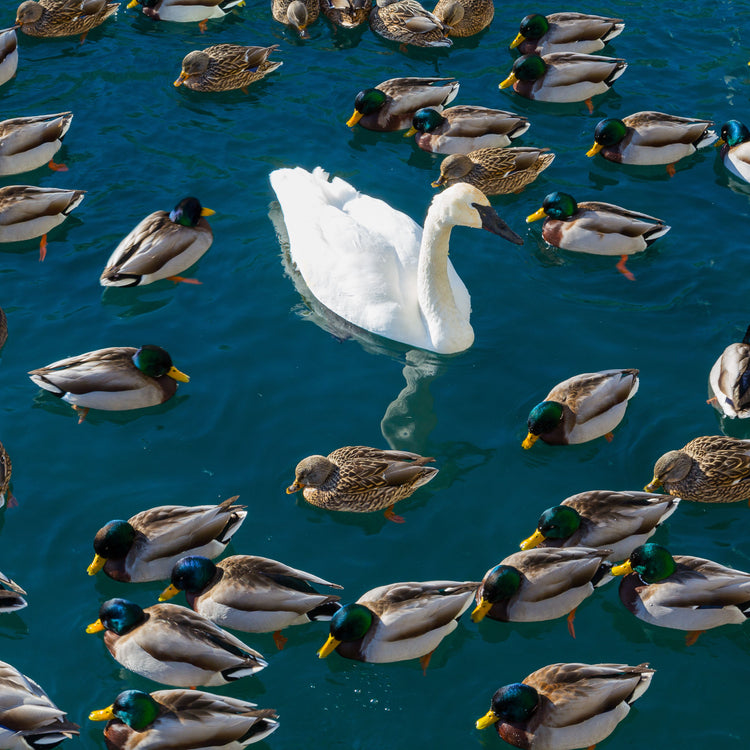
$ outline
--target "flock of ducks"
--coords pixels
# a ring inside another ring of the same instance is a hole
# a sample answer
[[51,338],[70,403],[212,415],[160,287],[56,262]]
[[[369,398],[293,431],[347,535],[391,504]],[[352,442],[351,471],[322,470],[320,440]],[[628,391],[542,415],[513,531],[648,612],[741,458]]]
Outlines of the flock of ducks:
[[[279,727],[275,711],[197,689],[250,677],[269,665],[261,654],[225,629],[272,634],[283,649],[285,628],[325,619],[330,634],[318,652],[377,664],[418,658],[426,670],[430,656],[470,607],[472,621],[529,622],[566,617],[571,635],[577,606],[618,575],[620,601],[639,618],[653,625],[687,631],[690,644],[702,630],[744,621],[750,612],[750,574],[705,559],[672,553],[649,540],[682,502],[736,502],[750,498],[750,441],[706,435],[660,457],[645,491],[580,492],[541,514],[536,531],[478,581],[402,582],[379,586],[342,606],[336,583],[268,558],[238,554],[215,563],[247,516],[236,498],[206,506],[158,506],[103,526],[93,540],[95,556],[87,571],[127,583],[171,580],[155,605],[144,608],[125,598],[107,599],[87,632],[104,632],[104,644],[116,661],[134,673],[176,688],[148,693],[128,689],[90,719],[108,721],[104,733],[108,748],[134,748],[159,738],[170,747],[239,748],[266,737]],[[447,107],[458,93],[458,81],[443,78],[397,78],[359,93],[349,125],[380,131],[406,130],[422,149],[446,155],[434,187],[446,187],[432,202],[424,225],[319,169],[277,169],[269,177],[284,214],[291,259],[315,298],[334,314],[370,333],[446,355],[463,351],[474,343],[468,292],[447,258],[452,226],[482,227],[516,244],[524,241],[498,217],[486,195],[521,192],[555,157],[548,149],[509,146],[531,126],[526,117],[469,104]],[[591,746],[608,736],[650,684],[655,670],[646,665],[560,663],[548,665],[497,691],[477,728],[495,725],[499,736],[517,747],[558,750]],[[500,87],[511,87],[518,95],[545,102],[581,102],[607,91],[628,66],[624,60],[595,55],[625,28],[622,20],[575,13],[525,17],[511,47],[522,53]],[[287,491],[329,511],[381,512],[397,523],[394,506],[437,476],[434,458],[404,451],[349,446],[300,460]],[[165,402],[188,380],[161,346],[102,348],[30,371],[31,381],[78,409],[133,410]],[[304,35],[320,13],[343,27],[369,22],[375,33],[398,43],[438,48],[488,27],[495,9],[488,0],[440,0],[432,13],[410,0],[273,0],[273,17]],[[102,286],[139,286],[163,279],[197,282],[181,276],[211,247],[213,235],[206,218],[213,213],[191,195],[170,211],[151,212],[118,244],[101,275]],[[614,369],[575,375],[553,387],[529,415],[524,449],[538,441],[561,446],[612,436],[639,384],[638,369]],[[544,218],[543,238],[552,245],[574,251],[621,256],[617,269],[631,278],[624,261],[671,229],[652,216],[555,191],[527,221]],[[625,164],[670,166],[718,139],[709,120],[647,112],[599,122],[589,154]],[[38,684],[4,661],[0,666],[0,747],[51,747],[79,732]],[[17,63],[16,30],[35,36],[83,35],[112,15],[119,5],[101,0],[26,0],[17,9],[15,27],[0,33],[0,86],[14,75]],[[83,191],[13,185],[0,189],[0,243],[42,237],[39,259],[44,259],[45,235],[82,202]],[[276,48],[220,44],[187,54],[175,84],[210,92],[245,87],[281,65],[267,59]],[[0,122],[0,176],[40,168],[65,169],[52,161],[74,116],[68,112]],[[750,333],[723,353],[710,373],[714,404],[728,419],[750,415]],[[242,2],[134,0],[127,5],[156,20],[204,24]],[[721,127],[722,157],[729,172],[750,182],[750,131],[736,120]],[[25,608],[25,590],[0,572],[0,612]],[[0,445],[0,505],[10,504],[11,459]],[[7,320],[0,309],[0,348],[7,337]],[[184,591],[188,607],[164,602]]]

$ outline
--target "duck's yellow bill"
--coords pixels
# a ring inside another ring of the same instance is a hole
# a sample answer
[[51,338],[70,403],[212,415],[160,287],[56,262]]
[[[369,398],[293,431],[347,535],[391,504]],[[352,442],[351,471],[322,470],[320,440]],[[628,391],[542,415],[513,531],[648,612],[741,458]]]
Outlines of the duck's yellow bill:
[[99,632],[106,629],[100,619],[98,619],[94,623],[92,623],[86,627],[86,633],[90,633],[88,634]]
[[109,707],[99,710],[92,711],[88,716],[89,720],[95,721],[99,721],[110,720],[115,718],[113,711],[113,707],[111,704]]
[[210,216],[215,214],[216,212],[215,211],[211,209],[206,207],[202,207],[201,214],[201,216]]
[[190,380],[189,376],[183,373],[173,366],[167,373],[167,375],[177,381],[185,383],[189,382]]
[[432,182],[431,186],[435,188],[440,187],[444,184],[444,177],[441,175],[437,180]]
[[521,550],[527,550],[532,549],[540,545],[545,540],[545,536],[537,529],[530,537],[522,541],[519,546]]
[[347,127],[352,127],[359,122],[363,115],[360,111],[355,110],[352,115],[346,123]]
[[126,8],[129,9],[133,9],[137,7],[138,5],[138,0],[132,0],[127,4]]
[[654,477],[651,482],[644,487],[644,491],[649,492],[655,492],[662,484],[660,480],[656,477]]
[[511,72],[511,74],[499,84],[499,89],[504,89],[510,87],[519,80],[517,79],[515,73]]
[[317,654],[320,659],[325,658],[332,653],[341,642],[333,637],[334,636],[330,635],[327,640],[322,647],[318,650]]
[[104,566],[106,562],[106,558],[104,558],[97,554],[96,553],[93,560],[87,569],[88,576],[92,576],[101,571]]
[[188,77],[186,73],[183,71],[180,75],[178,79],[174,81],[173,85],[178,88],[184,81]]
[[517,47],[524,41],[525,41],[525,37],[520,33],[519,33],[510,44],[508,48],[513,49]]
[[482,621],[492,607],[492,603],[486,600],[487,599],[482,599],[479,605],[472,611],[471,616],[471,620],[475,623]]
[[527,223],[531,223],[538,220],[546,217],[547,216],[546,212],[544,208],[540,208],[535,212],[527,217],[526,220]]
[[166,601],[177,595],[181,591],[177,587],[171,584],[159,595],[158,600],[160,602]]
[[404,135],[404,137],[409,137],[414,135],[418,132],[416,128],[415,127],[411,127]]
[[522,445],[523,449],[527,450],[531,448],[538,439],[539,436],[533,434],[529,432],[524,440],[523,439]]
[[627,575],[633,572],[632,566],[629,560],[628,560],[623,563],[619,565],[612,567],[610,573],[615,576]]
[[476,721],[476,729],[484,729],[492,725],[498,721],[499,717],[491,710],[482,717]]
[[592,157],[601,151],[604,145],[595,142],[591,148],[586,152],[586,157]]
[[286,494],[292,494],[298,491],[304,487],[296,478],[293,484],[286,488]]

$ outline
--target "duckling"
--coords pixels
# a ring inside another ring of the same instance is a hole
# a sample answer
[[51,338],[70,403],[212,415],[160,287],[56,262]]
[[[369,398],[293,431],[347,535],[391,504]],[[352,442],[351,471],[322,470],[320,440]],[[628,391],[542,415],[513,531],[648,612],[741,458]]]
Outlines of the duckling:
[[599,51],[610,41],[622,32],[625,24],[622,19],[612,18],[575,12],[551,13],[545,16],[540,14],[529,14],[521,20],[519,32],[510,45],[511,49],[518,48],[521,54],[532,54],[543,55],[555,52],[573,52],[587,54]]
[[631,704],[649,688],[654,671],[646,663],[635,666],[612,664],[556,663],[544,667],[527,676],[521,683],[515,683],[499,688],[493,696],[490,711],[476,722],[477,729],[483,729],[495,724],[498,735],[511,745],[528,750],[562,750],[570,748],[591,748],[610,735],[629,712]]
[[636,548],[652,536],[660,525],[675,512],[681,499],[670,496],[636,491],[593,490],[576,494],[567,498],[559,505],[547,509],[541,515],[534,534],[520,543],[521,550],[527,550],[537,547],[576,547],[580,546],[612,550],[606,560],[614,561],[626,558]]
[[103,569],[106,575],[115,580],[126,582],[145,582],[169,578],[175,563],[186,555],[201,555],[212,558],[222,554],[233,536],[245,520],[247,513],[244,506],[235,503],[239,496],[234,496],[217,505],[186,506],[168,505],[158,506],[138,513],[127,520],[112,520],[96,533],[93,544],[95,556],[87,571],[89,575],[94,575]]
[[385,663],[418,658],[425,671],[431,655],[445,636],[457,628],[457,620],[470,605],[479,584],[475,582],[429,581],[396,583],[378,587],[363,594],[356,602],[342,607],[331,619],[329,637],[318,652],[319,658],[325,658],[335,650],[343,657],[370,663]]
[[183,58],[180,76],[174,83],[176,87],[183,85],[195,91],[222,91],[240,89],[247,93],[246,89],[248,85],[261,79],[284,63],[266,59],[277,49],[279,45],[272,45],[268,47],[246,46],[230,44],[217,44],[202,50],[194,50]]
[[191,555],[180,559],[174,566],[171,573],[171,584],[160,594],[159,601],[168,600],[184,589],[189,607],[218,625],[246,632],[273,632],[276,645],[280,650],[286,641],[280,631],[288,626],[320,620],[328,620],[340,608],[338,596],[319,593],[311,584],[316,584],[338,589],[342,586],[268,558],[246,555],[229,556],[217,564],[203,556]]
[[620,600],[637,618],[654,625],[688,631],[685,644],[692,645],[703,631],[726,624],[743,624],[750,615],[750,573],[729,568],[707,559],[680,555],[672,556],[665,547],[651,542],[637,547],[624,563],[611,569],[612,575],[624,575],[619,590]]
[[0,242],[15,242],[41,237],[40,246],[40,262],[46,257],[47,241],[47,232],[62,223],[67,217],[81,202],[85,195],[85,191],[20,185],[0,187]]
[[544,401],[533,408],[528,417],[528,433],[522,444],[523,449],[530,449],[539,437],[548,444],[561,445],[581,443],[603,436],[612,439],[611,431],[617,426],[624,416],[628,400],[636,394],[639,384],[638,369],[613,369],[598,372],[579,374],[557,384],[548,394]]
[[512,553],[486,573],[476,593],[477,605],[471,615],[472,621],[479,622],[486,617],[503,622],[524,622],[552,620],[567,614],[569,634],[575,639],[573,622],[576,608],[594,592],[594,588],[610,580],[609,565],[603,562],[611,555],[611,550],[573,546],[559,549],[543,548]]
[[372,0],[320,0],[320,9],[324,16],[332,23],[337,26],[348,29],[356,28],[358,26],[367,21],[372,8]]
[[204,217],[215,214],[213,210],[202,206],[197,198],[191,196],[181,200],[170,213],[160,210],[149,214],[120,242],[110,257],[100,278],[101,286],[132,286],[145,285],[161,279],[197,283],[196,279],[187,279],[178,275],[199,260],[210,247],[213,241],[212,229]]
[[196,690],[175,689],[155,691],[149,694],[138,690],[127,690],[120,693],[110,707],[89,713],[89,719],[93,721],[110,720],[103,731],[108,750],[134,750],[148,747],[175,750],[192,750],[197,747],[219,750],[237,750],[265,738],[278,728],[277,713],[271,709],[258,709],[256,704],[239,699]]
[[81,42],[83,42],[88,31],[98,26],[118,10],[120,2],[110,3],[106,0],[81,0],[81,2],[35,2],[35,0],[26,0],[18,6],[16,17],[16,27],[28,35],[38,37],[57,37],[81,34]]
[[608,118],[601,120],[596,126],[593,145],[585,154],[591,158],[598,153],[612,162],[635,165],[667,165],[667,171],[671,176],[675,174],[674,162],[695,153],[698,149],[714,143],[718,137],[715,131],[709,129],[714,123],[709,120],[676,116],[653,111],[642,111],[627,116],[622,119]]
[[15,26],[11,28],[0,30],[0,85],[2,85],[10,80],[16,73],[18,61],[17,40]]
[[87,634],[105,630],[104,643],[116,661],[134,673],[161,683],[181,687],[222,685],[260,671],[268,664],[260,653],[249,647],[237,638],[190,609],[170,604],[157,604],[143,609],[132,601],[116,598],[105,601],[100,607],[98,620],[86,627]]
[[110,347],[63,359],[29,372],[29,376],[34,383],[72,405],[75,410],[80,410],[79,423],[83,420],[89,408],[105,410],[125,410],[153,406],[165,402],[175,394],[178,382],[189,382],[189,377],[173,366],[170,354],[160,347],[152,345],[145,345],[139,348],[131,347]]
[[440,165],[440,177],[431,183],[433,187],[450,186],[460,182],[465,182],[475,186],[486,195],[518,193],[537,178],[539,174],[551,164],[556,156],[548,150],[529,147],[511,147],[509,148],[484,148],[464,154],[453,154],[446,157]]
[[644,489],[651,492],[662,486],[666,492],[687,501],[715,503],[737,502],[750,498],[750,441],[720,435],[699,437],[692,440],[681,449],[667,452],[656,461],[652,480]]
[[422,47],[451,47],[453,42],[448,38],[449,28],[438,17],[428,11],[416,0],[376,0],[369,17],[370,28],[376,33],[386,39],[404,44]]
[[[27,593],[21,587],[1,572],[0,573],[0,613],[8,613],[22,609],[27,606],[27,601],[22,597]],[[2,722],[0,720],[0,727]]]
[[12,494],[10,494],[9,487],[12,471],[12,465],[10,457],[1,442],[0,445],[0,509],[6,504],[6,499],[9,508],[17,504]]
[[406,129],[410,127],[417,110],[426,107],[432,107],[439,111],[456,97],[460,83],[453,78],[429,78],[407,77],[386,80],[375,87],[360,91],[355,98],[354,112],[346,124],[350,127],[359,124],[366,129],[384,132]]
[[530,126],[528,119],[511,112],[470,105],[457,105],[441,111],[428,107],[419,109],[414,115],[411,127],[404,136],[416,135],[416,143],[423,150],[434,153],[449,154],[467,154],[472,151],[488,147],[503,148],[509,146],[512,139],[517,138],[527,131]]
[[721,156],[723,163],[727,170],[745,182],[750,182],[750,130],[741,122],[737,120],[731,120],[722,125],[719,139],[715,144],[721,146]]
[[552,246],[575,252],[583,252],[601,255],[620,255],[620,259],[616,266],[617,270],[631,280],[636,279],[626,266],[627,256],[643,251],[672,228],[661,220],[649,215],[632,211],[609,203],[591,201],[579,203],[569,194],[562,192],[553,192],[545,197],[542,207],[526,218],[528,224],[546,216],[542,233],[544,240]]
[[724,415],[731,418],[746,418],[750,416],[750,325],[741,342],[730,344],[716,361],[709,374],[709,382],[713,397],[707,402],[712,404]]
[[604,93],[609,90],[616,79],[620,77],[627,67],[626,60],[571,52],[557,52],[541,56],[532,54],[520,56],[514,63],[511,74],[498,85],[502,89],[512,86],[515,92],[528,99],[549,102],[585,102],[590,112],[593,112],[592,96]]
[[452,37],[466,37],[475,35],[489,26],[494,16],[494,0],[438,0],[433,13],[448,29],[448,35]]
[[53,171],[67,171],[65,164],[56,164],[53,160],[54,155],[62,145],[62,139],[69,129],[73,116],[72,111],[57,114],[14,118],[0,122],[0,175],[11,175],[36,169],[46,163]]
[[272,0],[271,4],[272,16],[276,21],[291,27],[296,30],[301,38],[308,38],[310,33],[306,31],[308,25],[313,23],[318,17],[320,8],[319,4],[319,0]]
[[225,17],[227,11],[234,7],[245,6],[245,0],[130,0],[126,7],[130,9],[134,9],[141,5],[143,14],[155,20],[178,22],[197,22],[202,33],[206,31],[208,19]]
[[285,490],[289,495],[303,489],[303,497],[308,503],[330,510],[341,510],[351,512],[369,512],[386,509],[385,515],[390,520],[401,524],[404,519],[392,512],[395,503],[412,495],[418,488],[432,480],[439,470],[425,465],[436,459],[405,451],[384,450],[362,446],[345,446],[334,451],[326,457],[318,455],[309,456],[298,463],[295,470],[295,481]]
[[3,738],[3,746],[13,750],[28,750],[54,747],[63,741],[79,734],[79,725],[68,720],[67,714],[56,706],[41,687],[35,681],[23,674],[10,664],[0,661],[0,694],[2,698],[0,705],[0,732]]

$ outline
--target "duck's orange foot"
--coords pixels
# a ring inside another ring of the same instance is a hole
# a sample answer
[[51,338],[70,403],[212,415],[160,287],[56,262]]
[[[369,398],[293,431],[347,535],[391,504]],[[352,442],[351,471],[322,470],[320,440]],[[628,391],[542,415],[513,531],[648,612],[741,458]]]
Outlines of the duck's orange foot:
[[185,283],[197,285],[203,284],[198,279],[190,278],[183,277],[175,275],[176,276],[170,276],[166,279],[178,283]]
[[245,87],[241,87],[241,91],[246,95],[250,94],[247,86],[243,86]]
[[85,32],[81,35],[79,44],[83,44],[86,38],[88,32]]
[[400,516],[395,514],[393,510],[394,506],[390,505],[384,512],[385,517],[389,520],[395,523],[404,523],[405,519]]
[[685,642],[686,646],[691,646],[695,644],[701,634],[706,631],[700,630],[696,631],[691,631],[686,635]]
[[62,163],[56,163],[52,160],[50,160],[47,165],[51,170],[56,171],[68,171],[68,167]]
[[589,114],[593,114],[594,109],[593,104],[591,98],[590,98],[586,100],[585,99],[585,103],[589,112]]
[[572,638],[576,639],[574,624],[576,609],[575,607],[569,614],[567,618],[567,624],[569,632]]
[[611,432],[609,432],[604,435],[604,436],[607,441],[608,442],[612,442],[614,437],[613,433]]
[[276,646],[278,650],[283,650],[284,646],[288,640],[280,631],[275,631],[273,634],[273,639]]
[[433,650],[419,659],[423,671],[423,675],[425,674],[431,658],[431,657],[434,652],[434,648]]
[[40,248],[39,262],[43,262],[46,256],[47,250],[47,239],[46,234],[41,237],[40,243]]
[[76,405],[72,405],[72,407],[78,414],[78,424],[81,424],[85,419],[89,411],[89,407],[81,407]]
[[626,268],[627,255],[622,255],[620,259],[616,265],[617,270],[622,274],[628,279],[634,282],[635,277],[630,270]]
[[676,170],[673,164],[668,164],[666,168],[666,170],[669,176],[672,177],[676,174]]
[[207,19],[203,19],[205,20],[200,21],[198,25],[201,33],[205,33],[207,29]]
[[709,404],[714,405],[718,403],[718,400],[716,396],[714,396],[706,400],[706,403]]

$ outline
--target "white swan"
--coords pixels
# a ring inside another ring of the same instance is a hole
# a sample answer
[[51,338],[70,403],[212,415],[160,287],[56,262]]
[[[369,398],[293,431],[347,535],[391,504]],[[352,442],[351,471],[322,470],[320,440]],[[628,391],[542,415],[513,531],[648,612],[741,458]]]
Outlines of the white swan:
[[497,215],[482,192],[470,185],[462,183],[452,186],[433,199],[423,229],[408,216],[382,201],[360,193],[339,177],[328,183],[328,174],[319,166],[311,173],[298,167],[293,169],[280,169],[270,173],[270,181],[280,203],[289,237],[291,258],[316,299],[339,316],[361,328],[392,340],[443,354],[460,352],[471,346],[475,337],[470,322],[470,296],[448,258],[450,233],[455,224],[487,229],[517,244],[524,242]]

